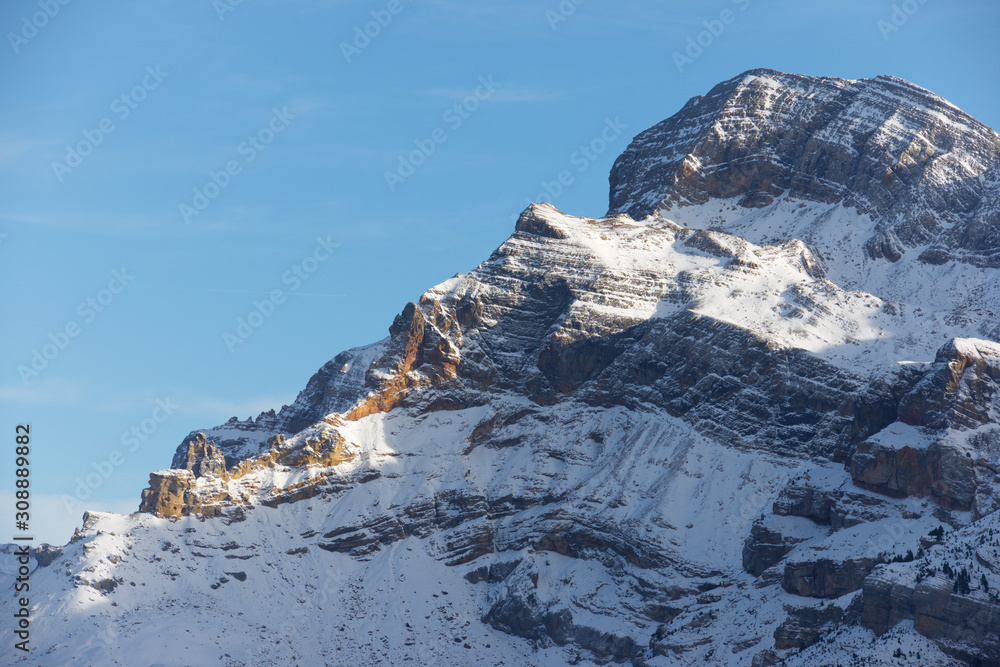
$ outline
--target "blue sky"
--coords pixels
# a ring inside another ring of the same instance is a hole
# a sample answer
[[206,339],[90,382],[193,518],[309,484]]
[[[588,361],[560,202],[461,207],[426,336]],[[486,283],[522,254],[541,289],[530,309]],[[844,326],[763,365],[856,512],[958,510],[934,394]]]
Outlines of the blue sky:
[[[676,112],[688,98],[754,66],[855,79],[891,73],[935,91],[995,129],[1000,127],[998,80],[1000,7],[993,2],[927,0],[818,3],[752,0],[678,2],[570,0],[541,2],[189,0],[130,3],[7,0],[0,9],[0,82],[0,264],[4,286],[0,402],[12,450],[15,423],[32,424],[33,533],[40,539],[64,543],[86,509],[134,511],[150,471],[168,466],[175,448],[188,432],[290,402],[317,368],[341,350],[380,339],[403,306],[433,284],[474,267],[512,232],[513,218],[529,201],[545,199],[571,214],[597,216],[606,212],[609,167],[635,134]],[[4,455],[0,503],[13,514],[11,456]],[[565,169],[574,177],[561,191],[551,185]],[[604,151],[580,152],[604,133]],[[255,309],[254,327],[238,329]]]

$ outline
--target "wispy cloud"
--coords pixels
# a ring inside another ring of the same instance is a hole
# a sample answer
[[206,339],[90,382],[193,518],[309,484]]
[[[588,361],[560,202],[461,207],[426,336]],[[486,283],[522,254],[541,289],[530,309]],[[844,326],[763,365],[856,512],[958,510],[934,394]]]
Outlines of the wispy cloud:
[[[545,89],[538,87],[527,87],[507,86],[500,81],[500,87],[490,95],[490,102],[536,102],[570,96],[578,93],[579,91]],[[443,88],[431,88],[412,91],[407,91],[411,94],[455,101],[460,101],[472,94],[475,86],[468,88],[455,87]]]
[[[157,220],[148,216],[131,214],[102,214],[85,211],[75,211],[65,214],[58,212],[19,212],[5,212],[0,215],[0,222],[15,224],[78,230],[84,228],[91,230],[101,230],[114,233],[125,233],[136,231],[162,230],[162,226],[157,225],[164,220]],[[167,221],[172,221],[174,217],[163,214],[162,218]]]
[[42,378],[27,385],[21,383],[9,385],[0,385],[0,401],[10,403],[29,404],[76,405],[81,403],[84,397],[88,395],[87,387],[81,384],[58,378]]
[[0,136],[0,162],[12,160],[25,153],[35,150],[45,145],[24,140],[13,139],[5,136]]
[[234,400],[222,399],[182,391],[154,390],[137,391],[130,395],[112,395],[96,391],[92,386],[56,377],[38,380],[27,386],[20,384],[0,385],[0,402],[21,404],[83,407],[102,412],[121,412],[136,411],[143,413],[155,406],[156,399],[168,396],[179,405],[177,412],[199,418],[206,418],[224,421],[233,415],[240,418],[255,417],[260,413],[272,409],[278,410],[285,404],[291,403],[295,397],[260,396]]

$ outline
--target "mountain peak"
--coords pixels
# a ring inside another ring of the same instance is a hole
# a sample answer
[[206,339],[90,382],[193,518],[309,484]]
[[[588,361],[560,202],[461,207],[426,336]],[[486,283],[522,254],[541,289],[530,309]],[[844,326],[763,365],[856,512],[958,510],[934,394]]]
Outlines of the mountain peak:
[[744,210],[768,208],[780,198],[809,202],[840,203],[872,218],[876,223],[865,250],[872,257],[898,261],[908,249],[921,248],[921,261],[939,264],[954,260],[980,266],[1000,267],[1000,223],[997,202],[1000,196],[1000,135],[935,94],[897,77],[881,75],[871,79],[854,80],[789,74],[770,69],[752,69],[715,86],[704,96],[692,99],[675,115],[638,135],[616,161],[611,172],[609,214],[626,213],[637,219],[655,213],[666,214],[713,199],[728,200]]

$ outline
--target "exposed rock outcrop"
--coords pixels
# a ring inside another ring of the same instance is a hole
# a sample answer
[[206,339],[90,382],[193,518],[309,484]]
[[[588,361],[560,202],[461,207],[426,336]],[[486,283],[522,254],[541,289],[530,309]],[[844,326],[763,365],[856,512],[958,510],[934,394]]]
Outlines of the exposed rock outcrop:
[[195,512],[213,515],[218,513],[217,503],[215,509],[209,511],[208,506],[195,491],[195,477],[191,471],[170,469],[150,473],[149,487],[143,491],[139,511],[149,513],[161,517],[179,516]]
[[912,619],[916,631],[939,642],[945,651],[973,665],[992,665],[1000,663],[1000,604],[953,593],[953,582],[941,575],[917,584],[900,582],[897,578],[884,578],[874,574],[864,582],[862,623],[881,635],[901,620]]
[[787,618],[774,632],[775,648],[779,650],[802,649],[814,644],[822,638],[825,634],[838,625],[856,619],[857,613],[847,612],[835,604],[828,604],[821,607],[799,607],[785,606]]
[[922,448],[885,446],[867,441],[860,444],[852,457],[850,471],[855,483],[864,488],[881,492],[894,497],[918,496],[930,496],[948,509],[967,510],[971,508],[975,493],[975,480],[972,460],[944,445],[936,443]]
[[537,601],[530,594],[526,597],[514,595],[498,602],[483,616],[483,621],[504,632],[536,640],[546,636],[560,646],[571,642],[592,652],[597,659],[621,662],[637,658],[643,653],[644,647],[638,644],[630,637],[620,636],[576,623],[571,612],[565,609],[556,611],[539,609]]
[[786,590],[797,595],[820,598],[835,598],[860,589],[866,577],[878,562],[873,558],[852,558],[841,561],[835,561],[823,558],[808,562],[789,563],[785,565],[782,587]]
[[914,427],[908,433],[913,444],[905,444],[900,436],[885,443],[878,438],[861,442],[851,457],[850,470],[855,483],[862,487],[897,497],[912,496],[930,496],[947,509],[974,510],[977,517],[995,510],[996,470],[996,454],[1000,449],[1000,427],[997,423],[1000,402],[1000,345],[986,341],[952,339],[938,351],[934,363],[924,372],[900,401],[897,410],[898,422]]
[[939,430],[949,428],[961,431],[975,429],[987,424],[995,424],[1000,413],[1000,344],[984,340],[952,339],[938,350],[932,368],[902,401],[899,410],[899,420],[907,424]]
[[793,546],[803,539],[783,535],[779,532],[759,523],[754,523],[743,549],[743,567],[745,571],[758,577],[766,570],[776,564],[795,547]]
[[[184,468],[157,471],[150,474],[149,487],[143,491],[139,511],[162,517],[171,517],[191,515],[218,516],[227,508],[258,501],[271,506],[312,497],[327,485],[328,478],[336,472],[336,466],[356,458],[356,452],[348,451],[343,438],[325,423],[316,429],[304,432],[290,442],[280,435],[269,438],[267,452],[243,460],[228,470],[223,467],[224,459],[220,451],[201,433],[188,437]],[[277,467],[288,467],[313,471],[301,480],[281,485],[275,484],[269,474]]]
[[799,516],[807,518],[821,525],[830,525],[832,521],[831,516],[834,506],[835,500],[830,494],[814,488],[803,486],[793,485],[785,488],[773,505],[773,514],[785,516]]
[[204,433],[194,433],[188,437],[178,450],[171,465],[171,469],[185,469],[191,471],[196,478],[209,476],[214,477],[226,477],[226,461],[221,451],[216,447],[214,442],[208,441]]

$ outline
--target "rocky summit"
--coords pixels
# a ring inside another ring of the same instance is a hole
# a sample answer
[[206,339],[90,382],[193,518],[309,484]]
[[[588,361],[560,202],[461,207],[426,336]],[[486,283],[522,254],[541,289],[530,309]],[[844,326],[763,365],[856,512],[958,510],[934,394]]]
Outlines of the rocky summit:
[[400,311],[382,341],[340,353],[316,372],[291,406],[189,434],[166,469],[152,473],[135,515],[89,514],[69,545],[36,555],[34,636],[45,664],[137,664],[136,656],[162,655],[166,664],[694,665],[1000,665],[1000,190],[1000,136],[938,96],[893,76],[854,81],[753,70],[716,86],[631,142],[610,173],[610,212],[601,218],[575,217],[542,203],[523,210],[512,235],[482,265],[435,286]]

